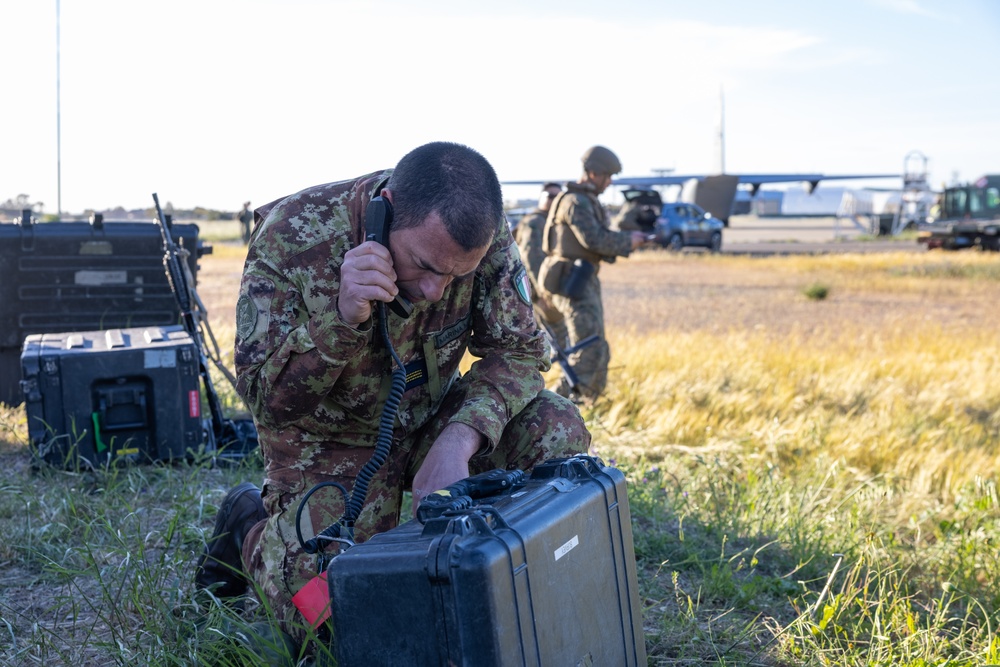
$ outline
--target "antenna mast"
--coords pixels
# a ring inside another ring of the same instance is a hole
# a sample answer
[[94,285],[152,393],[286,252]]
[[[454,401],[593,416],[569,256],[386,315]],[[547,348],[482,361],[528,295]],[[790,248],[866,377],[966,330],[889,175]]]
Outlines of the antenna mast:
[[720,168],[720,174],[726,174],[725,159],[725,128],[724,130],[725,120],[724,93],[723,87],[720,84],[720,106],[719,129]]
[[57,40],[56,49],[56,59],[57,73],[56,77],[57,109],[57,201],[58,217],[62,219],[61,198],[61,111],[60,88],[60,0],[56,0],[56,36]]

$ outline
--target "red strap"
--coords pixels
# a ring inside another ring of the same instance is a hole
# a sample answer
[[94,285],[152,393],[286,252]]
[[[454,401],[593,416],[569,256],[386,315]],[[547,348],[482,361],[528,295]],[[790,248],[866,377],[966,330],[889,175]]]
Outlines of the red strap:
[[314,629],[331,616],[331,603],[327,581],[327,575],[325,571],[311,579],[298,593],[292,597],[292,602]]

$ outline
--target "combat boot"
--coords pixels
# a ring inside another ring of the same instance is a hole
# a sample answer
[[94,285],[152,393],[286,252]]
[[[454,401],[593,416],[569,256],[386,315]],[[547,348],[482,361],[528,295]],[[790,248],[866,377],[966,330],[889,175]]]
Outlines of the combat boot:
[[244,537],[254,525],[267,517],[262,501],[260,490],[252,483],[244,482],[231,489],[226,496],[218,513],[215,528],[198,563],[195,575],[195,588],[211,590],[214,595],[220,598],[228,598],[242,595],[247,592],[248,582],[243,569],[241,553]]

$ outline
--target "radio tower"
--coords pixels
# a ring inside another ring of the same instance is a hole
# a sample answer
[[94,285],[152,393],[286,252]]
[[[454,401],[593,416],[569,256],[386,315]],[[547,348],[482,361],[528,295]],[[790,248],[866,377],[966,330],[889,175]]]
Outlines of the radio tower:
[[929,213],[928,206],[929,197],[931,190],[927,180],[927,157],[919,151],[911,151],[904,159],[903,186],[900,195],[900,203],[895,215],[892,228],[892,234],[896,235],[910,227],[926,221]]

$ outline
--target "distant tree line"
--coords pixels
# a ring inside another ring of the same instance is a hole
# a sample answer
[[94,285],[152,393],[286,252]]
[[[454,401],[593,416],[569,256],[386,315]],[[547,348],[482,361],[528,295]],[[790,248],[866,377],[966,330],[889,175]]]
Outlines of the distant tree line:
[[[165,214],[170,213],[174,219],[212,221],[233,219],[236,214],[232,211],[223,211],[201,207],[195,207],[191,209],[179,209],[174,207],[171,202],[166,202],[163,208]],[[150,207],[144,210],[146,216],[152,218],[156,216],[156,211],[154,207]]]
[[[39,201],[33,202],[28,194],[19,194],[15,197],[9,198],[0,203],[0,221],[9,220],[20,217],[23,210],[30,209],[37,220],[48,221],[59,220],[59,215],[52,213],[44,214],[44,203]],[[63,213],[63,219],[69,220],[78,219],[89,219],[94,213],[101,213],[107,220],[152,219],[156,217],[155,207],[129,210],[121,206],[102,210],[86,209],[79,213]],[[178,209],[169,201],[163,207],[164,212],[179,220],[194,220],[213,221],[235,219],[236,211],[223,211],[197,206],[190,209]]]
[[0,204],[0,209],[7,211],[17,211],[18,213],[26,209],[30,209],[36,213],[41,213],[44,207],[43,202],[31,202],[29,194],[19,194],[13,198],[9,198]]

